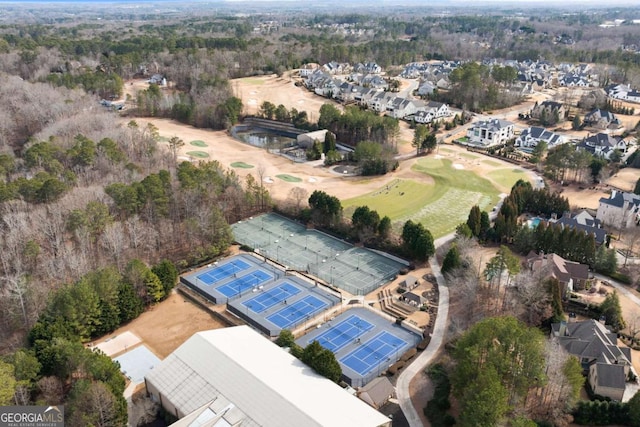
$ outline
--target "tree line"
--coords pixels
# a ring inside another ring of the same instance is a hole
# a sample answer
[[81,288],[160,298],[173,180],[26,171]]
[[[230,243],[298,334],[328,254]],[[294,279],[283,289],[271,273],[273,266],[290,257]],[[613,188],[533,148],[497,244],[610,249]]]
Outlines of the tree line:
[[378,212],[365,206],[356,207],[349,220],[343,218],[343,209],[340,200],[322,191],[315,190],[308,199],[309,208],[301,211],[298,215],[304,220],[310,222],[317,226],[324,227],[345,238],[361,242],[407,258],[422,262],[427,261],[435,252],[433,237],[428,229],[422,224],[409,220],[404,223],[400,234],[394,234],[391,221],[387,215],[381,218]]

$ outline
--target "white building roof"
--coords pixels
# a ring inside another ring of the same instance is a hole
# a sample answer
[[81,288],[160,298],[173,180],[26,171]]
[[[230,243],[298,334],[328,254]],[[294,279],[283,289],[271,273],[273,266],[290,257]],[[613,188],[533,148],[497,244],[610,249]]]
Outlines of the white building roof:
[[332,427],[374,427],[390,425],[390,419],[375,410],[331,381],[323,377],[257,332],[247,326],[239,326],[196,333],[146,376],[146,380],[160,391],[162,398],[174,403],[181,413],[187,414],[203,407],[216,398],[222,398],[245,416],[242,426],[301,427],[323,426]]

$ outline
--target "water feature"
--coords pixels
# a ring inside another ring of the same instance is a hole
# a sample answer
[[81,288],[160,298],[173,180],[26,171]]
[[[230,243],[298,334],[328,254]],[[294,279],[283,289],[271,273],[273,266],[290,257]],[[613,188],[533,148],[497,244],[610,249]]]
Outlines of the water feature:
[[263,148],[267,148],[270,150],[281,150],[287,147],[291,147],[297,144],[297,141],[295,137],[288,136],[278,131],[259,128],[255,128],[244,126],[237,126],[232,133],[234,137],[252,145]]

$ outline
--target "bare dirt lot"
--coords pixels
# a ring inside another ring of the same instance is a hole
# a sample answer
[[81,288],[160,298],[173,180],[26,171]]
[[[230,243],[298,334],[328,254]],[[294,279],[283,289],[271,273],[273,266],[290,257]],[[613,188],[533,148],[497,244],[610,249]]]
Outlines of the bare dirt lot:
[[136,319],[93,344],[96,344],[129,331],[139,337],[145,345],[161,359],[166,357],[196,332],[213,329],[222,328],[226,326],[214,318],[205,311],[185,298],[185,297],[175,291],[168,299],[154,306]]
[[263,101],[267,101],[277,106],[282,104],[289,110],[293,108],[306,111],[309,117],[309,121],[314,122],[318,120],[320,107],[327,103],[333,104],[340,109],[343,109],[341,105],[329,99],[318,96],[304,88],[295,86],[295,80],[291,78],[286,74],[282,77],[278,77],[274,75],[251,77],[231,80],[231,84],[236,96],[242,99],[244,107],[244,113],[250,115],[256,115]]

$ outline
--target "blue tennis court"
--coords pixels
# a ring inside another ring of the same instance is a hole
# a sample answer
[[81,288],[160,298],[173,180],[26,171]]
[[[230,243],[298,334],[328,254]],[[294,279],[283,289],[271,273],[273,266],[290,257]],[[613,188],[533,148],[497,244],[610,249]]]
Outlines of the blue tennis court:
[[382,364],[386,364],[390,362],[395,353],[403,348],[407,343],[403,340],[384,330],[365,343],[364,343],[340,360],[341,363],[363,376]]
[[216,290],[228,298],[234,297],[235,296],[260,285],[265,282],[269,281],[273,279],[271,275],[261,270],[257,270],[249,274],[239,277],[228,283],[217,287]]
[[288,282],[285,282],[276,287],[263,292],[257,296],[241,303],[255,313],[260,313],[267,310],[272,307],[301,292],[299,288]]
[[312,295],[309,295],[304,298],[297,301],[292,304],[287,306],[275,313],[267,317],[267,320],[279,327],[284,329],[299,322],[303,319],[310,317],[328,306],[327,303]]
[[355,341],[361,336],[373,328],[374,325],[356,315],[352,315],[347,318],[315,338],[323,347],[335,353],[336,352],[351,342]]
[[240,259],[235,259],[229,262],[213,268],[197,276],[197,279],[207,285],[211,285],[233,275],[249,268],[249,264]]

